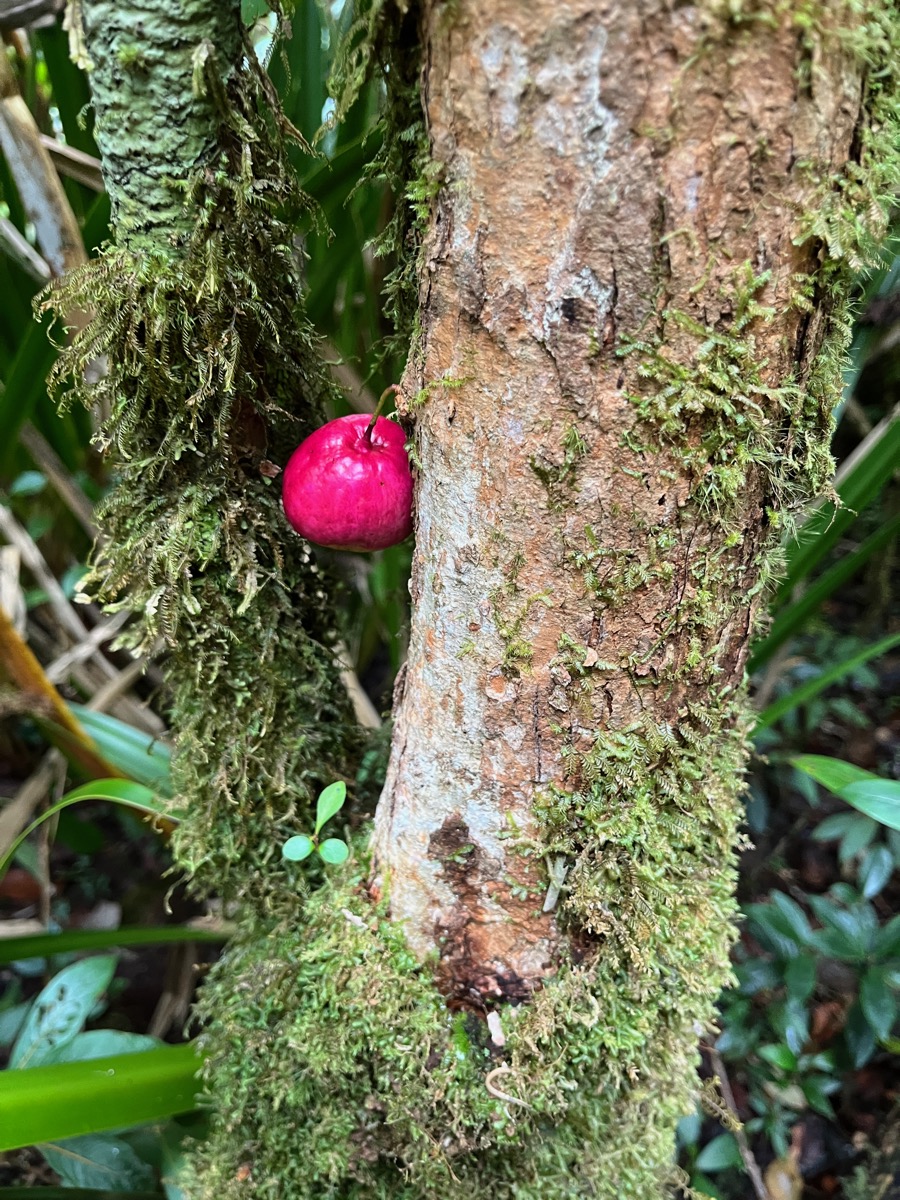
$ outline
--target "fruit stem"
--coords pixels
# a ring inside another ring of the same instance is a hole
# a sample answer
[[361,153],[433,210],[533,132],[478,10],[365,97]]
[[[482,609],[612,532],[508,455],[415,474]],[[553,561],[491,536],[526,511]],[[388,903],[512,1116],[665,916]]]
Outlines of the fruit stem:
[[390,385],[381,395],[363,436],[371,443],[374,428],[381,411],[388,396],[393,393],[400,395],[400,389],[398,385]]

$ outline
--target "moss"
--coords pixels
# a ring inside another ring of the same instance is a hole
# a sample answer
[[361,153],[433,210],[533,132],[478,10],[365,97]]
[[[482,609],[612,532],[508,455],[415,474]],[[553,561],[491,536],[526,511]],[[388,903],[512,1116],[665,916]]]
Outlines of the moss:
[[[165,157],[165,175],[156,172],[165,196],[140,231],[131,215],[140,190],[138,178],[107,170],[119,244],[52,290],[43,308],[93,310],[94,320],[61,355],[55,378],[72,386],[66,399],[101,405],[111,414],[99,436],[116,457],[116,486],[98,513],[105,532],[85,587],[94,597],[140,615],[123,640],[143,650],[165,648],[171,724],[179,739],[173,774],[180,805],[189,815],[174,837],[175,852],[198,888],[244,899],[262,914],[297,911],[297,889],[278,852],[294,817],[321,785],[351,769],[360,743],[334,663],[335,632],[324,600],[336,587],[286,525],[265,460],[283,461],[302,435],[319,422],[329,384],[316,356],[313,333],[301,314],[290,218],[306,202],[285,170],[281,130],[265,106],[265,83],[258,70],[219,60],[213,41],[223,22],[235,24],[223,49],[243,56],[237,5],[192,5],[189,31],[158,0],[147,0],[129,42],[154,64],[180,30],[186,40],[179,50],[180,76],[166,75],[166,86],[204,94],[205,132],[196,113],[196,138],[180,141],[180,158]],[[123,162],[134,133],[112,120],[119,109],[138,109],[137,126],[152,114],[158,88],[122,75],[119,61],[105,53],[111,29],[94,30],[100,4],[85,9],[97,122],[105,127],[106,166]],[[110,368],[98,382],[92,364],[105,358]],[[202,48],[201,78],[186,69]],[[164,138],[156,148],[166,156],[171,148]],[[177,196],[177,214],[164,221]]]
[[[684,364],[669,357],[671,336],[622,347],[640,365],[632,448],[662,450],[674,475],[692,484],[682,521],[713,532],[691,563],[691,588],[662,620],[659,639],[678,636],[682,656],[652,680],[641,671],[652,649],[604,662],[574,637],[561,637],[555,666],[567,674],[572,702],[612,671],[628,674],[636,688],[655,687],[671,701],[673,718],[596,731],[564,745],[565,778],[535,801],[541,837],[516,847],[547,862],[558,891],[557,912],[578,954],[526,1005],[498,1010],[506,1045],[493,1045],[481,1015],[449,1011],[431,984],[430,966],[412,960],[397,929],[365,892],[366,862],[309,898],[301,931],[280,923],[229,950],[204,992],[211,1082],[226,1117],[194,1161],[194,1193],[211,1197],[278,1196],[416,1200],[489,1194],[499,1200],[552,1200],[582,1195],[647,1200],[677,1181],[670,1162],[675,1122],[695,1104],[696,1040],[713,1018],[716,993],[728,980],[741,775],[751,721],[742,691],[722,688],[711,636],[734,611],[742,580],[760,590],[775,568],[774,539],[795,503],[824,486],[829,403],[840,358],[847,273],[797,281],[797,304],[821,301],[822,279],[830,285],[831,336],[808,376],[771,389],[753,335],[771,316],[758,300],[766,280],[745,264],[734,271],[729,327],[708,331],[688,313],[669,311],[664,319],[685,354]],[[569,567],[582,573],[599,613],[627,604],[641,588],[667,580],[674,550],[671,528],[647,524],[639,546],[605,547],[593,530],[570,553]],[[521,635],[530,602],[518,592],[513,559],[507,585],[492,597],[497,626],[507,643],[508,670],[519,670],[530,650]],[[769,510],[769,535],[742,558],[738,514],[743,489],[751,479],[762,481]],[[788,454],[777,452],[786,429],[793,432]]]
[[[770,316],[758,300],[766,279],[746,265],[734,271],[729,327],[707,330],[688,312],[667,311],[662,336],[621,347],[639,367],[632,449],[662,448],[674,473],[692,483],[683,521],[714,532],[691,563],[691,587],[660,623],[659,640],[679,634],[680,658],[650,679],[644,667],[655,646],[602,662],[573,636],[560,639],[558,661],[572,705],[614,670],[671,701],[672,721],[645,719],[564,743],[565,778],[535,799],[541,838],[515,847],[552,865],[558,919],[571,934],[572,956],[529,1004],[497,1010],[506,1044],[492,1042],[482,1013],[450,1010],[364,883],[369,867],[362,855],[303,900],[303,880],[277,853],[313,786],[349,771],[356,745],[332,661],[333,632],[324,613],[332,583],[281,523],[276,494],[259,465],[280,458],[317,417],[326,388],[298,302],[290,243],[290,214],[302,202],[286,172],[278,124],[263,117],[264,81],[208,55],[186,95],[202,97],[216,134],[175,178],[186,206],[172,220],[173,237],[109,252],[55,295],[58,307],[96,305],[97,319],[63,360],[77,397],[97,398],[81,381],[84,366],[106,353],[112,369],[98,390],[113,412],[104,434],[121,456],[120,481],[104,515],[110,540],[93,567],[94,594],[143,612],[136,640],[168,642],[174,723],[180,734],[176,786],[191,815],[178,834],[177,853],[201,887],[243,898],[240,935],[210,975],[199,1006],[215,1113],[209,1141],[196,1149],[185,1186],[196,1199],[279,1198],[560,1200],[574,1196],[646,1200],[667,1186],[675,1123],[694,1104],[697,1037],[713,1019],[716,994],[728,978],[739,787],[749,724],[743,695],[720,686],[711,636],[733,608],[741,585],[736,502],[751,475],[764,481],[772,531],[799,498],[823,485],[828,399],[839,357],[850,264],[870,246],[859,179],[822,180],[825,209],[804,226],[837,264],[797,286],[797,304],[818,302],[827,285],[833,337],[805,380],[769,389],[753,331]],[[423,219],[438,180],[427,162],[417,84],[416,11],[385,0],[361,5],[338,59],[338,112],[377,63],[386,66],[390,131],[377,168],[403,185],[381,250],[397,255],[389,305],[401,338],[416,336],[416,263]],[[640,546],[606,547],[592,530],[569,551],[601,614],[672,571],[671,530],[648,523]],[[533,597],[519,595],[515,554],[493,606],[511,672],[522,669],[531,654],[522,632]],[[891,177],[886,137],[863,134],[863,162],[881,189]],[[568,488],[585,445],[573,426],[550,486]],[[135,87],[152,48],[128,41],[118,87]],[[873,69],[870,98],[885,127],[897,80]],[[878,58],[897,38],[879,5],[864,52]],[[747,579],[762,588],[775,560],[762,542],[746,556]],[[785,428],[795,435],[786,456],[774,452]],[[688,352],[684,362],[670,356],[673,341]]]
[[574,488],[576,481],[578,464],[589,452],[589,447],[575,424],[568,424],[562,439],[562,449],[563,453],[561,462],[556,462],[542,457],[534,456],[529,459],[529,465],[531,469],[547,490],[548,504],[551,512],[561,512],[574,498]]
[[646,1200],[648,1181],[667,1174],[674,1124],[691,1101],[687,1082],[658,1087],[658,1079],[689,1081],[694,1061],[694,1020],[709,1012],[707,969],[722,961],[722,929],[678,943],[680,924],[697,919],[673,892],[672,942],[663,967],[628,954],[625,942],[589,966],[568,964],[554,983],[525,1007],[503,1010],[504,1050],[490,1044],[483,1020],[447,1010],[432,986],[429,968],[411,958],[398,931],[363,893],[364,861],[354,877],[315,893],[308,904],[304,931],[272,930],[269,939],[233,946],[204,990],[203,1006],[215,1020],[216,1035],[206,1039],[217,1102],[228,1113],[253,1113],[253,1121],[232,1121],[193,1161],[196,1193],[225,1198],[247,1195],[246,1170],[259,1197],[467,1197],[489,1190],[501,1200],[551,1200],[578,1195]]

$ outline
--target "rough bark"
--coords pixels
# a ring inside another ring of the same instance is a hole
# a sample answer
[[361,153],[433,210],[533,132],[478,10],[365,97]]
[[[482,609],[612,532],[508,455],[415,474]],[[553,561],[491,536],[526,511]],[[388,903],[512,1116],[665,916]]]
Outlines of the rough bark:
[[[773,512],[809,488],[807,456],[825,449],[833,393],[805,407],[795,390],[807,387],[827,316],[801,299],[819,272],[819,243],[801,238],[800,217],[816,204],[820,182],[851,157],[861,101],[861,66],[834,40],[822,39],[812,71],[787,5],[773,11],[773,26],[730,27],[705,7],[548,0],[461,0],[450,23],[440,4],[427,5],[425,95],[431,145],[443,180],[424,252],[421,351],[405,380],[408,394],[428,398],[415,410],[420,470],[410,655],[385,794],[377,816],[375,855],[392,910],[420,957],[438,951],[443,990],[475,1001],[524,998],[557,966],[566,933],[540,902],[549,885],[545,863],[521,848],[548,844],[535,804],[550,791],[583,792],[583,770],[604,733],[677,740],[693,725],[727,732],[716,714],[741,681]],[[696,779],[693,797],[655,795],[643,823],[650,845],[627,848],[637,857],[652,853],[658,815],[696,812],[705,790],[723,809],[733,803],[739,780]],[[637,797],[620,786],[597,798],[603,810],[634,806]],[[565,861],[577,872],[582,844]]]
[[196,217],[185,201],[184,185],[193,173],[212,163],[219,148],[217,97],[208,77],[208,63],[221,89],[236,68],[242,48],[239,4],[226,3],[210,6],[207,0],[181,0],[174,4],[151,0],[89,0],[83,6],[84,36],[91,69],[91,94],[96,116],[95,134],[112,208],[112,222],[118,244],[144,245],[145,250],[158,251],[191,231]]

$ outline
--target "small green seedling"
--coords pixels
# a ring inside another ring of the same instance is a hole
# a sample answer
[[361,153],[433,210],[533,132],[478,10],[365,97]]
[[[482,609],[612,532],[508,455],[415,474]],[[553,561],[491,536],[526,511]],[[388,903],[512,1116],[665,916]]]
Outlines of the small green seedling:
[[328,838],[320,842],[318,836],[322,827],[339,812],[346,800],[346,784],[342,781],[338,781],[323,789],[318,798],[316,812],[316,824],[312,835],[296,835],[288,839],[282,847],[282,854],[285,859],[294,862],[301,862],[310,856],[315,849],[324,862],[333,865],[338,865],[346,861],[349,856],[349,848],[346,842],[337,838]]

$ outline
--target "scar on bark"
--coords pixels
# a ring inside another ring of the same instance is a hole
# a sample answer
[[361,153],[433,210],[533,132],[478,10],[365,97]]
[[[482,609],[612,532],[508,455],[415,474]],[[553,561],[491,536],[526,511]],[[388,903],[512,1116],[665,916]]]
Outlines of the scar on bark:
[[441,950],[436,981],[451,1008],[468,1009],[483,1013],[492,1002],[520,1003],[527,1000],[533,995],[534,985],[496,962],[485,961],[481,952],[479,935],[483,913],[482,903],[484,882],[490,880],[493,874],[478,846],[471,839],[468,825],[457,812],[445,819],[441,827],[429,838],[429,857],[441,863],[442,876],[454,893],[455,903],[449,915],[445,912],[435,925],[435,939]]

